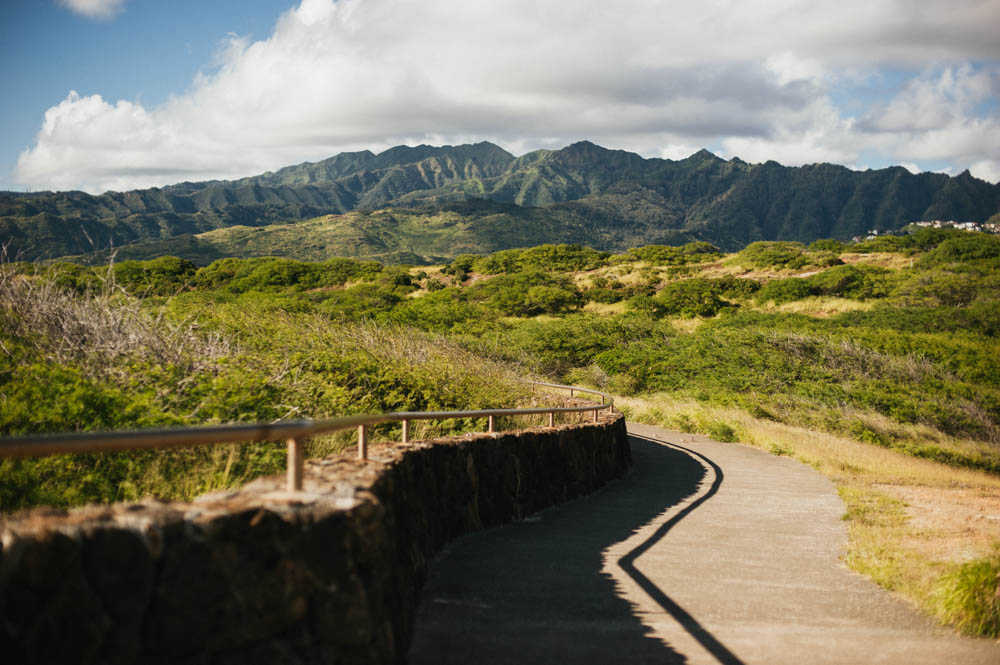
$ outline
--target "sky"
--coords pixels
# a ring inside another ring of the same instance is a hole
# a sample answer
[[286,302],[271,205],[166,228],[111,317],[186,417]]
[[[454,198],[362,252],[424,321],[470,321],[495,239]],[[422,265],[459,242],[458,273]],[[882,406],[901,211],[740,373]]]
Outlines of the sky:
[[705,147],[722,158],[797,165],[827,161],[861,169],[901,164],[912,171],[963,172],[996,183],[1000,178],[1000,4],[997,0],[707,0],[679,2],[651,0],[137,0],[5,0],[0,11],[0,70],[8,92],[0,98],[0,190],[125,190],[200,180],[237,178],[353,150],[380,151],[399,144],[457,144],[489,140],[515,154],[586,140],[650,157],[681,159]]

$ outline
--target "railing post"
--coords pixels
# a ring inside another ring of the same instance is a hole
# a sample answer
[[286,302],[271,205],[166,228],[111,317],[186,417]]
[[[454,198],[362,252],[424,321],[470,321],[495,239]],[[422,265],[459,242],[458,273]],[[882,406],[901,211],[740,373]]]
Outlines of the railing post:
[[491,416],[488,416],[488,432],[492,434],[495,430],[495,420],[493,415],[489,415]]
[[358,458],[361,460],[368,460],[367,447],[367,425],[360,425],[358,428]]
[[554,428],[554,412],[550,412],[546,415],[548,415],[548,427],[552,428],[553,426]]
[[575,393],[575,389],[573,388],[569,388],[569,395],[571,398],[574,397]]
[[593,412],[593,421],[596,422],[598,421],[598,411],[596,408]]
[[409,443],[409,419],[402,419],[402,436],[401,434],[402,443]]
[[289,438],[287,442],[287,491],[292,492],[302,491],[303,482],[304,456],[304,446],[305,440],[302,438]]

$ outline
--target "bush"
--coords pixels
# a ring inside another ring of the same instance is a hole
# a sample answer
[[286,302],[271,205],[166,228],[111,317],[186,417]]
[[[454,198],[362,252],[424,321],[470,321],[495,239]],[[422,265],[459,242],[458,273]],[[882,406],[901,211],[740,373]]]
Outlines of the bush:
[[679,247],[660,245],[649,245],[642,247],[630,249],[627,254],[615,258],[624,259],[639,260],[657,266],[678,266],[714,260],[722,257],[721,253],[718,247],[706,242],[692,242]]
[[756,301],[760,303],[773,302],[778,305],[807,298],[813,295],[813,290],[808,280],[803,278],[787,278],[766,283],[756,294]]
[[1000,636],[1000,552],[996,552],[991,556],[965,563],[941,579],[932,595],[932,604],[938,617],[945,622],[952,624],[962,633],[993,638]]
[[687,317],[703,316],[701,317],[714,316],[721,309],[729,304],[719,296],[719,290],[712,280],[696,278],[669,283],[657,294],[656,299],[660,305],[664,314],[669,315],[681,315]]
[[507,274],[527,270],[537,270],[567,272],[589,270],[605,265],[610,254],[606,252],[602,252],[577,244],[546,244],[526,249],[513,249],[499,251],[484,257],[478,257],[471,262],[470,269],[476,272],[488,274]]
[[995,259],[1000,257],[1000,236],[962,232],[962,235],[944,240],[934,250],[920,258],[920,265],[927,267],[956,262],[965,262],[988,259]]
[[836,296],[859,300],[884,297],[888,295],[890,272],[885,269],[869,266],[841,265],[808,277],[808,283],[814,295]]
[[320,263],[300,261],[271,257],[244,259],[228,258],[218,260],[207,266],[198,270],[192,282],[197,288],[208,290],[223,289],[231,293],[241,293],[253,290],[303,290],[339,286],[353,280],[371,281],[384,271],[381,265],[373,261],[362,261],[336,257]]
[[147,261],[124,261],[113,264],[112,273],[115,283],[132,294],[169,295],[175,293],[187,286],[197,271],[195,264],[190,261],[170,256],[165,256]]
[[760,241],[751,244],[735,255],[736,261],[742,265],[759,268],[799,269],[809,264],[809,259],[805,255],[805,246],[798,242],[776,241]]
[[648,283],[643,283],[627,285],[616,279],[600,276],[591,278],[591,287],[583,292],[583,296],[589,301],[603,303],[614,303],[640,295],[655,295],[655,285]]
[[485,281],[479,282],[466,289],[465,297],[474,302],[481,303],[488,308],[509,316],[532,316],[540,314],[557,314],[572,311],[582,305],[582,296],[568,278],[534,270],[530,270],[513,274],[501,275]]
[[829,239],[819,239],[811,243],[808,248],[808,251],[813,252],[831,252],[835,254],[839,254],[845,251],[846,245],[838,240],[827,238]]

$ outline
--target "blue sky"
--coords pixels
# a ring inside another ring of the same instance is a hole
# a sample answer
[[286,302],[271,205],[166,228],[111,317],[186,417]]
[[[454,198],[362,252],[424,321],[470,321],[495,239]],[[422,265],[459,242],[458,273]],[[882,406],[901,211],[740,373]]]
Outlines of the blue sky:
[[215,52],[230,33],[266,39],[280,14],[298,4],[291,0],[244,0],[238,3],[218,0],[133,0],[123,5],[121,12],[109,18],[94,18],[81,14],[54,0],[4,0],[0,25],[0,73],[10,92],[0,98],[0,190],[17,188],[11,178],[19,153],[32,147],[46,110],[64,100],[71,89],[83,95],[100,94],[107,99],[139,100],[146,105],[160,105],[172,94],[183,94],[199,71],[211,69]]
[[9,93],[0,99],[0,189],[84,189],[95,193],[213,178],[235,178],[348,150],[385,148],[402,143],[459,143],[489,139],[517,154],[541,147],[560,147],[580,138],[654,157],[682,158],[705,146],[722,157],[796,164],[829,161],[860,169],[901,163],[912,170],[970,171],[995,183],[1000,177],[1000,3],[993,1],[840,0],[832,4],[799,0],[670,2],[583,0],[544,3],[533,0],[169,0],[7,0],[0,23],[0,65]]

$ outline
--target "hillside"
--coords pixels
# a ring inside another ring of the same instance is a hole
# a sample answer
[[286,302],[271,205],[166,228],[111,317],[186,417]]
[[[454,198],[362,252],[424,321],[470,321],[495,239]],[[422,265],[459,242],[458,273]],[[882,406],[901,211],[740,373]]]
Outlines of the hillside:
[[[335,256],[377,260],[384,263],[404,263],[423,265],[443,262],[463,253],[482,253],[549,242],[562,243],[580,243],[610,251],[621,251],[644,244],[681,243],[694,239],[694,235],[645,223],[608,222],[596,224],[577,203],[528,208],[480,199],[432,206],[388,208],[370,212],[352,212],[289,223],[253,227],[242,225],[136,243],[113,250],[119,260],[143,260],[163,256],[177,256],[204,265],[218,258],[276,256],[313,261]],[[112,250],[103,250],[73,257],[74,261],[90,264],[107,262]]]
[[[826,163],[791,168],[772,162],[751,165],[736,158],[725,161],[704,150],[682,160],[649,159],[581,141],[560,150],[539,150],[518,158],[485,141],[476,145],[396,147],[377,155],[367,151],[342,154],[320,162],[302,164],[240,180],[177,184],[169,187],[93,196],[78,191],[0,196],[0,241],[9,245],[8,252],[26,259],[74,255],[151,241],[133,255],[150,256],[176,246],[197,248],[198,255],[210,258],[223,247],[235,245],[222,235],[197,236],[218,229],[288,224],[330,215],[406,208],[400,218],[426,217],[429,221],[454,212],[464,216],[453,232],[469,245],[430,244],[424,251],[409,248],[413,235],[404,227],[394,227],[382,213],[376,247],[329,244],[330,251],[350,256],[377,256],[411,251],[430,260],[467,251],[486,252],[542,242],[578,242],[616,251],[640,244],[705,240],[732,251],[757,240],[809,241],[826,237],[848,239],[872,229],[895,230],[922,218],[981,222],[1000,211],[1000,188],[964,173],[956,177],[931,173],[913,174],[901,167],[861,172]],[[296,245],[318,247],[305,228]],[[292,231],[269,229],[266,234],[288,240]],[[316,253],[290,254],[302,258],[318,258]],[[491,210],[477,199],[501,205]],[[355,224],[355,215],[339,223]]]
[[[1000,524],[985,517],[1000,511],[1000,284],[1000,237],[924,227],[911,235],[884,237],[848,246],[826,239],[808,247],[792,242],[756,243],[727,256],[705,242],[639,247],[615,255],[576,245],[547,245],[457,257],[446,265],[418,268],[342,258],[307,263],[283,258],[225,258],[202,267],[171,257],[91,267],[68,263],[0,263],[0,434],[300,418],[395,410],[460,408],[519,403],[530,398],[521,381],[529,373],[611,391],[627,419],[739,442],[800,459],[831,478],[845,503],[849,543],[844,562],[967,632],[1000,635],[1000,611],[995,602]],[[283,445],[262,443],[247,447],[86,455],[0,462],[0,509],[199,494],[282,469]],[[349,443],[345,437],[317,443],[309,453],[322,456]],[[371,442],[398,439],[398,425],[374,427]],[[399,215],[395,226],[407,229],[420,221]],[[448,420],[453,433],[478,425]]]

